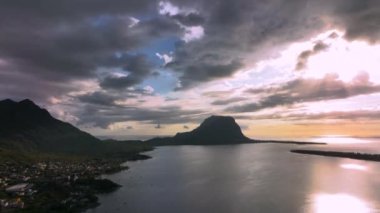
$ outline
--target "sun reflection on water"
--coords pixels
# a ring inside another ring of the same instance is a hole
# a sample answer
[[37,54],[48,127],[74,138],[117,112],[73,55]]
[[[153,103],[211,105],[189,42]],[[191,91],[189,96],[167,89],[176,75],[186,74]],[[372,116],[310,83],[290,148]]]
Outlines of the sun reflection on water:
[[365,171],[368,169],[367,167],[362,165],[350,163],[351,164],[341,164],[340,167],[346,169],[354,170]]
[[313,211],[311,212],[318,213],[367,213],[371,212],[371,208],[369,207],[367,203],[360,199],[351,195],[342,193],[336,194],[326,194],[322,193],[320,194],[316,194],[314,198],[313,199]]

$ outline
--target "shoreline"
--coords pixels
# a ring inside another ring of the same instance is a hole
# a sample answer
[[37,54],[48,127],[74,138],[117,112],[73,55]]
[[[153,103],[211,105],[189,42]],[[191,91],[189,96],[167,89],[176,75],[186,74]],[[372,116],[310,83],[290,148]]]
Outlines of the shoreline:
[[[139,153],[135,153],[137,154],[128,157],[127,160],[120,162],[119,167],[120,165],[119,169],[108,171],[97,176],[97,178],[101,176],[102,175],[110,175],[130,169],[129,168],[128,166],[123,166],[122,164],[129,162],[139,161],[143,160],[147,160],[152,158],[151,156]],[[111,193],[124,186],[118,184],[111,180],[107,178],[101,178],[99,179],[107,181],[111,184],[116,184],[117,186],[111,190],[106,192],[101,192],[95,193],[95,197],[96,196],[100,194]],[[81,211],[81,212],[85,212],[86,210],[93,209],[99,206],[100,204],[98,201],[98,196],[95,204],[94,205],[90,205]]]
[[322,142],[310,142],[294,141],[287,141],[271,140],[261,140],[263,141],[259,140],[261,141],[254,141],[257,143],[270,143],[283,144],[287,144],[304,145],[328,145],[328,143]]
[[39,159],[33,162],[21,161],[3,160],[0,166],[0,212],[64,212],[84,212],[89,209],[95,208],[100,205],[97,194],[111,193],[122,186],[106,178],[102,178],[101,175],[106,174],[113,174],[130,168],[123,164],[129,161],[136,161],[150,159],[150,156],[138,152],[136,153],[129,153],[125,156],[117,158],[89,158],[77,159],[74,157],[69,157],[53,159]]
[[[254,140],[250,139],[252,140],[242,142],[232,143],[205,143],[201,144],[187,143],[158,143],[156,144],[148,142],[149,144],[150,145],[154,147],[169,146],[183,146],[181,145],[190,146],[209,146],[228,145],[232,145],[251,144],[270,144],[268,143],[277,144],[285,144],[304,145],[328,145],[328,143],[322,142],[309,142],[295,141],[291,141],[283,140],[285,141],[277,140]],[[146,142],[141,142],[144,143]]]
[[290,152],[299,154],[314,155],[320,156],[331,157],[347,158],[359,160],[373,161],[380,162],[380,154],[358,153],[360,152],[344,152],[332,151],[312,150],[290,150]]

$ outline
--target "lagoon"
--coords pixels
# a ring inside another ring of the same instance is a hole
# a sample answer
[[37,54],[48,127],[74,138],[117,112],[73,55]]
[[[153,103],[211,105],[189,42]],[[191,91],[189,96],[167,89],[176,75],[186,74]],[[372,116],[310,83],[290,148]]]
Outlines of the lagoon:
[[[160,147],[147,154],[154,158],[136,162],[127,162],[131,169],[111,175],[104,176],[124,186],[112,193],[99,195],[100,207],[86,211],[92,213],[108,212],[112,213],[131,212],[147,213],[152,212],[198,212],[202,213],[215,212],[224,213],[237,212],[241,213],[250,212],[280,212],[284,213],[307,212],[313,213],[328,212],[356,212],[360,213],[369,212],[380,212],[380,163],[342,158],[323,157],[290,153],[289,150],[301,147],[297,145],[267,144],[244,144],[240,145],[202,146],[184,146]],[[356,149],[366,150],[370,147],[378,147],[378,143],[332,144],[322,147],[326,150],[333,150],[342,151]],[[321,149],[321,146],[306,145],[301,148],[314,149]]]

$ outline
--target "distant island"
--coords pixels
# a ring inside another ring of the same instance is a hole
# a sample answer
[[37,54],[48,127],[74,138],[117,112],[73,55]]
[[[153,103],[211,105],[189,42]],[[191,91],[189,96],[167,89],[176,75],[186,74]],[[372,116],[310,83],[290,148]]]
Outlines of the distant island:
[[370,154],[366,153],[350,152],[343,152],[331,151],[311,150],[291,150],[291,152],[300,154],[317,155],[322,156],[333,157],[348,158],[360,160],[375,161],[380,162],[380,154]]

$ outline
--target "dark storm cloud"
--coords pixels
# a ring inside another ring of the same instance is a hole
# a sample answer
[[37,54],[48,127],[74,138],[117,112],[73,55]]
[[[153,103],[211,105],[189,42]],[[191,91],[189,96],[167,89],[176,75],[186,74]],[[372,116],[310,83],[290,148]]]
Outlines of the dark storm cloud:
[[309,58],[312,56],[317,54],[324,50],[328,49],[329,46],[321,41],[318,41],[311,50],[307,50],[300,53],[297,59],[297,63],[295,69],[296,70],[301,70],[307,67],[307,63]]
[[[333,74],[327,75],[322,79],[297,79],[288,82],[275,88],[268,88],[268,91],[263,90],[261,91],[264,96],[259,101],[247,104],[233,106],[226,109],[232,112],[253,112],[272,107],[292,105],[298,103],[310,102],[326,100],[342,99],[355,96],[380,92],[380,85],[375,85],[369,81],[369,77],[367,73],[361,73],[350,82],[346,83],[338,79],[338,76]],[[254,90],[248,90],[247,93],[258,92]],[[256,94],[260,96],[260,93]]]
[[166,36],[179,36],[181,31],[180,32],[180,27],[174,22],[170,19],[165,17],[157,17],[152,19],[144,20],[140,21],[133,30],[135,31],[133,33],[136,37],[145,38],[141,41],[145,42],[148,42],[155,39]]
[[194,13],[190,13],[188,14],[178,14],[171,16],[170,17],[182,24],[186,26],[197,26],[202,25],[205,21],[205,19],[201,16],[198,14]]
[[152,12],[155,8],[154,1],[148,0],[131,1],[119,0],[69,0],[53,2],[49,0],[36,0],[32,1],[22,0],[1,0],[0,14],[7,18],[6,20],[0,18],[0,23],[6,23],[6,21],[12,21],[21,23],[27,21],[50,22],[62,21],[63,22],[79,20],[90,17],[95,17],[101,15],[112,15],[137,14],[143,12]]
[[[86,0],[55,2],[44,0],[30,1],[14,0],[16,1],[0,0],[0,65],[5,62],[7,66],[0,66],[0,73],[10,75],[16,72],[22,82],[22,75],[30,75],[41,83],[41,87],[30,87],[32,83],[24,85],[24,93],[35,93],[34,96],[41,96],[50,97],[42,87],[43,84],[60,84],[64,82],[68,84],[75,80],[90,79],[98,78],[97,71],[102,68],[119,69],[127,68],[131,74],[127,81],[128,85],[138,84],[146,77],[155,73],[148,69],[144,57],[140,56],[120,58],[117,54],[131,55],[130,52],[147,45],[147,43],[165,36],[179,36],[180,28],[175,21],[167,17],[159,17],[156,10],[157,5],[155,1],[135,1],[113,0],[109,1],[99,0],[90,1]],[[132,17],[146,13],[151,13],[150,17],[140,21],[136,24]],[[56,91],[58,96],[68,92],[64,88],[60,93]],[[18,78],[13,81],[5,83],[11,85],[17,83]],[[19,95],[22,95],[21,88]]]
[[121,89],[129,87],[137,84],[142,82],[146,77],[152,74],[152,67],[147,60],[144,55],[124,55],[117,59],[117,60],[121,61],[124,65],[123,66],[123,70],[127,71],[129,75],[120,77],[114,76],[108,76],[100,82],[100,86],[106,89]]
[[[62,92],[69,92],[75,89],[75,85],[71,85],[64,83],[45,81],[39,79],[32,75],[27,75],[23,73],[13,72],[8,73],[4,73],[0,72],[0,99],[13,98],[16,100],[22,100],[26,98],[33,100],[40,104],[42,103],[45,104],[50,101],[45,98],[50,97],[58,96],[62,94]],[[25,89],[26,86],[29,89]]]
[[[294,0],[173,0],[169,2],[182,9],[178,14],[158,15],[158,0],[68,0],[62,1],[40,0],[0,0],[0,97],[26,97],[41,100],[83,89],[74,87],[73,81],[86,79],[99,80],[102,91],[78,97],[79,105],[86,105],[86,112],[77,116],[85,121],[93,122],[100,126],[106,126],[115,121],[133,120],[146,122],[183,123],[193,119],[198,112],[190,112],[179,109],[143,109],[115,106],[114,102],[122,97],[127,87],[136,86],[154,74],[155,65],[150,64],[147,56],[136,54],[142,49],[163,38],[180,38],[189,27],[202,26],[205,34],[200,38],[187,42],[178,42],[173,53],[174,61],[165,65],[178,75],[184,90],[202,83],[231,76],[241,69],[275,53],[289,43],[308,39],[324,30],[335,28],[345,31],[347,39],[362,39],[372,42],[378,42],[380,37],[380,0],[318,0],[314,1]],[[232,110],[248,111],[277,106],[281,103],[288,105],[301,101],[341,98],[378,91],[378,86],[364,81],[345,84],[333,78],[320,81],[311,79],[299,79],[280,86],[275,93],[269,90],[264,91],[264,99],[249,106],[238,106]],[[127,72],[122,77],[104,72],[100,77],[98,71],[103,69]],[[307,88],[308,84],[312,85],[327,84],[327,89]],[[99,119],[89,117],[92,112],[100,114]],[[302,57],[306,62],[311,53],[306,53]],[[101,114],[116,110],[115,115]],[[138,23],[132,17],[140,19]],[[318,47],[314,51],[320,51]]]
[[138,83],[142,82],[144,76],[140,75],[130,75],[121,77],[113,76],[109,76],[103,79],[100,84],[102,86],[100,87],[111,89],[122,89],[127,87],[132,86]]
[[79,101],[86,103],[103,105],[110,106],[108,105],[112,105],[116,104],[114,102],[119,99],[119,98],[113,95],[108,94],[104,92],[101,92],[97,91],[99,92],[94,92],[89,94],[83,95],[78,96]]
[[[146,45],[153,40],[167,36],[179,36],[185,31],[176,22],[186,26],[203,26],[205,34],[201,39],[178,45],[174,53],[174,61],[167,66],[179,74],[183,87],[188,88],[199,83],[230,76],[247,64],[253,64],[287,43],[309,38],[329,26],[341,28],[346,31],[346,37],[350,39],[359,38],[374,42],[379,40],[380,4],[379,0],[323,0],[313,1],[291,0],[238,0],[234,1],[224,0],[171,0],[172,4],[188,11],[158,16],[158,1],[146,0],[136,1],[114,0],[70,0],[59,2],[52,2],[48,0],[27,1],[23,0],[0,0],[0,59],[8,62],[12,68],[0,72],[10,72],[14,70],[26,73],[32,73],[40,78],[59,82],[75,79],[95,78],[95,70],[105,66],[119,69],[120,63],[110,64],[107,60],[117,52],[125,53]],[[128,85],[140,83],[142,78],[147,78],[151,73],[144,76],[119,79],[107,79]],[[131,17],[144,17],[133,27],[134,22]]]
[[[184,4],[191,5],[196,8],[201,8],[199,12],[205,17],[205,22],[202,26],[204,27],[205,33],[202,39],[183,44],[179,44],[176,49],[174,56],[174,60],[166,66],[183,75],[180,78],[183,88],[188,88],[197,85],[197,83],[213,80],[219,78],[230,76],[235,73],[246,64],[253,64],[268,52],[288,42],[292,42],[300,39],[307,38],[318,31],[323,27],[323,23],[316,14],[310,13],[309,9],[315,3],[303,1],[269,1],[241,0],[235,1],[220,0],[216,1],[201,1],[187,2]],[[226,64],[228,69],[223,69]],[[184,1],[178,1],[180,5]]]
[[181,82],[181,87],[177,89],[186,88],[200,82],[206,82],[214,79],[231,76],[235,71],[243,65],[238,61],[232,61],[232,62],[225,64],[201,64],[189,65],[184,73],[180,78]]
[[[239,61],[243,65],[251,65],[269,55],[275,53],[276,49],[291,42],[306,40],[320,32],[327,29],[336,28],[346,31],[346,37],[350,39],[363,39],[374,42],[379,41],[380,37],[380,0],[323,0],[313,1],[291,0],[274,0],[270,1],[252,0],[239,0],[235,1],[221,0],[210,1],[202,0],[172,0],[173,4],[182,7],[197,8],[205,20],[203,25],[205,32],[203,39],[176,46],[173,62],[167,66],[182,75],[181,80],[184,88],[195,86],[199,82],[212,80],[216,78],[225,77],[217,74],[214,70],[209,71],[209,66],[223,65],[229,61]],[[316,50],[304,53],[300,57],[301,61],[298,65],[299,70],[303,67],[309,56],[319,51],[317,45]],[[190,74],[201,71],[210,78],[204,80]],[[227,73],[231,75],[241,67],[239,66]]]
[[131,100],[135,100],[139,102],[144,102],[144,100],[139,100],[139,97],[154,96],[153,92],[148,89],[140,88],[135,88],[133,89],[121,90],[121,92],[116,92],[113,90],[103,90],[75,96],[71,96],[71,99],[72,98],[79,103],[83,104],[100,105],[103,107],[110,107],[110,109],[113,107],[118,107],[119,105],[115,102],[120,101]]
[[343,0],[336,0],[337,4],[332,13],[333,21],[345,29],[346,33],[346,38],[351,39],[363,39],[372,42],[379,42],[380,38],[380,1],[374,0],[360,0],[362,1],[351,0],[347,1]]
[[[74,79],[93,76],[97,68],[106,67],[121,67],[126,63],[130,64],[135,63],[141,63],[141,57],[130,57],[120,58],[116,57],[115,53],[124,53],[134,49],[144,44],[144,42],[160,36],[165,33],[174,34],[177,26],[172,22],[171,27],[167,26],[170,22],[166,22],[158,20],[153,21],[149,20],[131,28],[128,27],[131,19],[127,18],[112,17],[101,20],[87,20],[77,23],[58,25],[52,28],[32,29],[25,34],[23,26],[11,27],[2,30],[0,37],[0,57],[14,65],[15,69],[25,72],[31,72],[44,78],[56,80]],[[132,62],[133,58],[139,62]],[[98,21],[102,23],[92,23]]]

